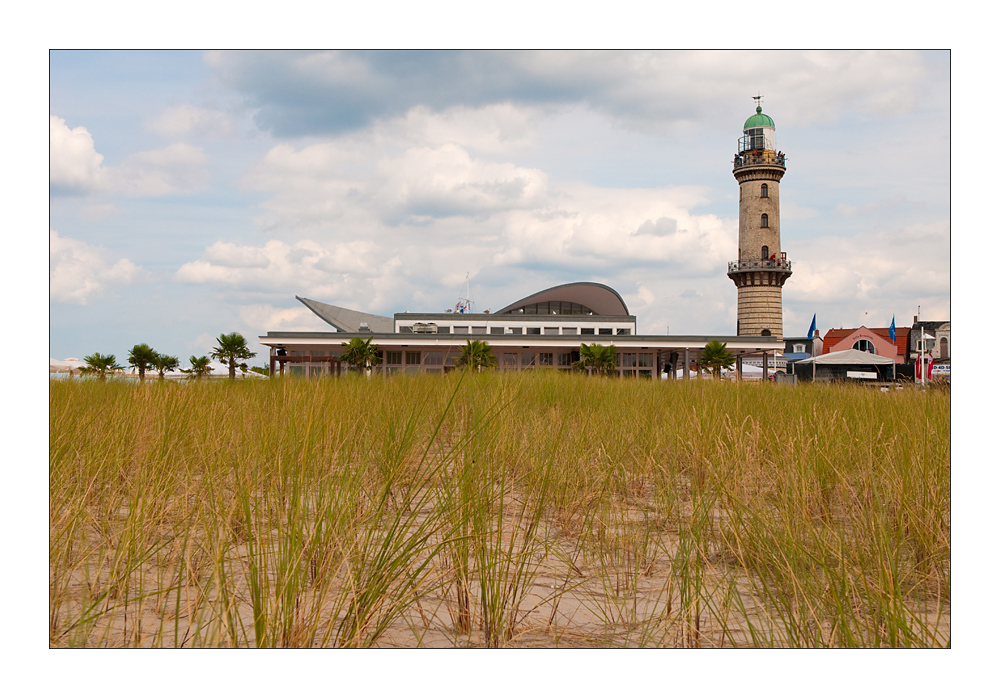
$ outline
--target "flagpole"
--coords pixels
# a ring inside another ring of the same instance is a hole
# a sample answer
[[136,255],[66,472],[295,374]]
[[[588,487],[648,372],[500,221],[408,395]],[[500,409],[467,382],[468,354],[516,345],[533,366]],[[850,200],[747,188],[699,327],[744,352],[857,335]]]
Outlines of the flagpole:
[[925,342],[923,338],[923,331],[920,325],[920,307],[918,304],[918,310],[917,321],[919,336],[918,334],[918,339],[920,378],[920,382],[921,388],[924,384],[925,379],[924,356]]

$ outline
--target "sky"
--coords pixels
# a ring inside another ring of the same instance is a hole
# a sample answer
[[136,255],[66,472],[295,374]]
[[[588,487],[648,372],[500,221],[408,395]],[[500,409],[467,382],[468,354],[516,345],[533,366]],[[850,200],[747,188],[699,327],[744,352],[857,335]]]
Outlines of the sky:
[[738,190],[731,161],[744,120],[754,112],[756,94],[776,124],[777,147],[787,156],[787,171],[780,185],[782,247],[794,270],[783,290],[784,334],[802,337],[816,313],[818,328],[908,326],[919,309],[923,320],[950,320],[951,57],[949,51],[475,51],[266,51],[52,51],[49,55],[50,210],[49,354],[56,358],[111,352],[121,359],[140,341],[181,359],[209,353],[218,334],[239,331],[259,354],[250,364],[265,365],[267,351],[256,340],[269,331],[333,330],[295,299],[296,295],[377,314],[445,311],[463,294],[467,274],[476,311],[494,310],[543,288],[578,280],[607,283],[623,296],[642,334],[735,335],[737,291],[725,270],[737,256]]

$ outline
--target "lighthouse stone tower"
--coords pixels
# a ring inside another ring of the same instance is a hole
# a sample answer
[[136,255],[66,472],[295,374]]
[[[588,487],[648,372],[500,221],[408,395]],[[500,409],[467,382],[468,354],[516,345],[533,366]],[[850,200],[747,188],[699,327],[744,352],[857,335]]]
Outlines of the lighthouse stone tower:
[[738,260],[729,263],[728,274],[738,289],[737,316],[737,336],[783,336],[781,293],[782,286],[792,273],[791,264],[781,250],[780,238],[779,183],[785,172],[785,156],[776,150],[774,121],[762,111],[758,95],[756,113],[746,120],[734,160],[733,173],[740,186]]

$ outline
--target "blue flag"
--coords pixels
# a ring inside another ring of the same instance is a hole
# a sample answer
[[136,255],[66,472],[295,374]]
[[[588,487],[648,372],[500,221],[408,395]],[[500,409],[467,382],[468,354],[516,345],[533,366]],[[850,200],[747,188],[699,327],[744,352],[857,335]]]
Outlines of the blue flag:
[[814,314],[808,333],[807,337],[811,340],[816,329],[816,315]]
[[896,341],[896,335],[894,314],[892,320],[889,330],[890,339],[894,344]]

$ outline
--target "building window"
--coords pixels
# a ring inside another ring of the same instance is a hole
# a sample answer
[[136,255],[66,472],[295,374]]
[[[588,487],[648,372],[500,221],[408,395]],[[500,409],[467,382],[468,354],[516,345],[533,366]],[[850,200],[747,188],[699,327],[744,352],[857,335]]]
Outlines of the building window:
[[534,352],[525,352],[521,354],[521,367],[529,367],[535,365],[536,355]]
[[874,354],[876,353],[875,348],[871,341],[864,339],[860,339],[855,342],[852,348],[857,350]]
[[939,356],[940,360],[950,360],[950,354],[949,349],[950,349],[948,337],[941,337],[938,342],[939,350]]
[[504,328],[502,327],[491,327],[490,330],[490,334],[493,335],[503,335],[504,333]]
[[806,345],[804,344],[794,344],[793,347],[793,351],[796,353],[805,353],[806,349]]
[[584,335],[591,335],[595,334],[594,328],[589,328],[585,327],[581,329],[581,334]]
[[442,352],[427,352],[424,357],[424,364],[438,366],[443,365],[443,361],[444,357]]
[[402,364],[402,352],[398,351],[386,351],[385,354],[385,363],[391,365],[398,365]]
[[771,332],[770,330],[766,328],[762,330],[761,335],[762,336],[771,336]]
[[563,327],[561,331],[561,335],[578,335],[578,328],[574,327]]
[[616,332],[617,335],[630,335],[631,333],[630,328],[618,328]]
[[469,326],[454,326],[454,334],[469,334]]
[[761,198],[768,198],[768,185],[766,184],[762,184],[761,187],[761,195],[760,193]]
[[761,227],[763,228],[767,228],[769,227],[768,222],[768,215],[766,214],[762,214],[761,217]]
[[570,367],[575,361],[579,360],[579,352],[567,352],[565,353],[559,353],[557,356],[558,366],[563,367]]
[[413,331],[413,326],[400,326],[399,330],[401,334],[402,333],[412,333]]
[[613,332],[612,328],[599,328],[599,334],[604,335],[609,335],[613,334]]
[[511,328],[510,329],[510,333],[515,335],[519,335],[522,334],[522,329],[524,328],[518,327],[513,327]]
[[516,369],[518,366],[518,355],[515,353],[502,353],[502,364],[504,369]]
[[762,246],[761,251],[761,260],[763,261],[768,259],[769,254],[768,246],[764,245],[766,246]]
[[559,327],[544,327],[544,335],[559,335]]
[[553,366],[553,353],[542,352],[538,354],[538,366]]
[[417,351],[416,352],[406,351],[406,365],[419,365],[421,358],[421,352]]
[[653,353],[638,353],[638,366],[641,368],[649,368],[653,367]]
[[526,328],[526,334],[541,334],[541,328],[537,327],[530,327]]

